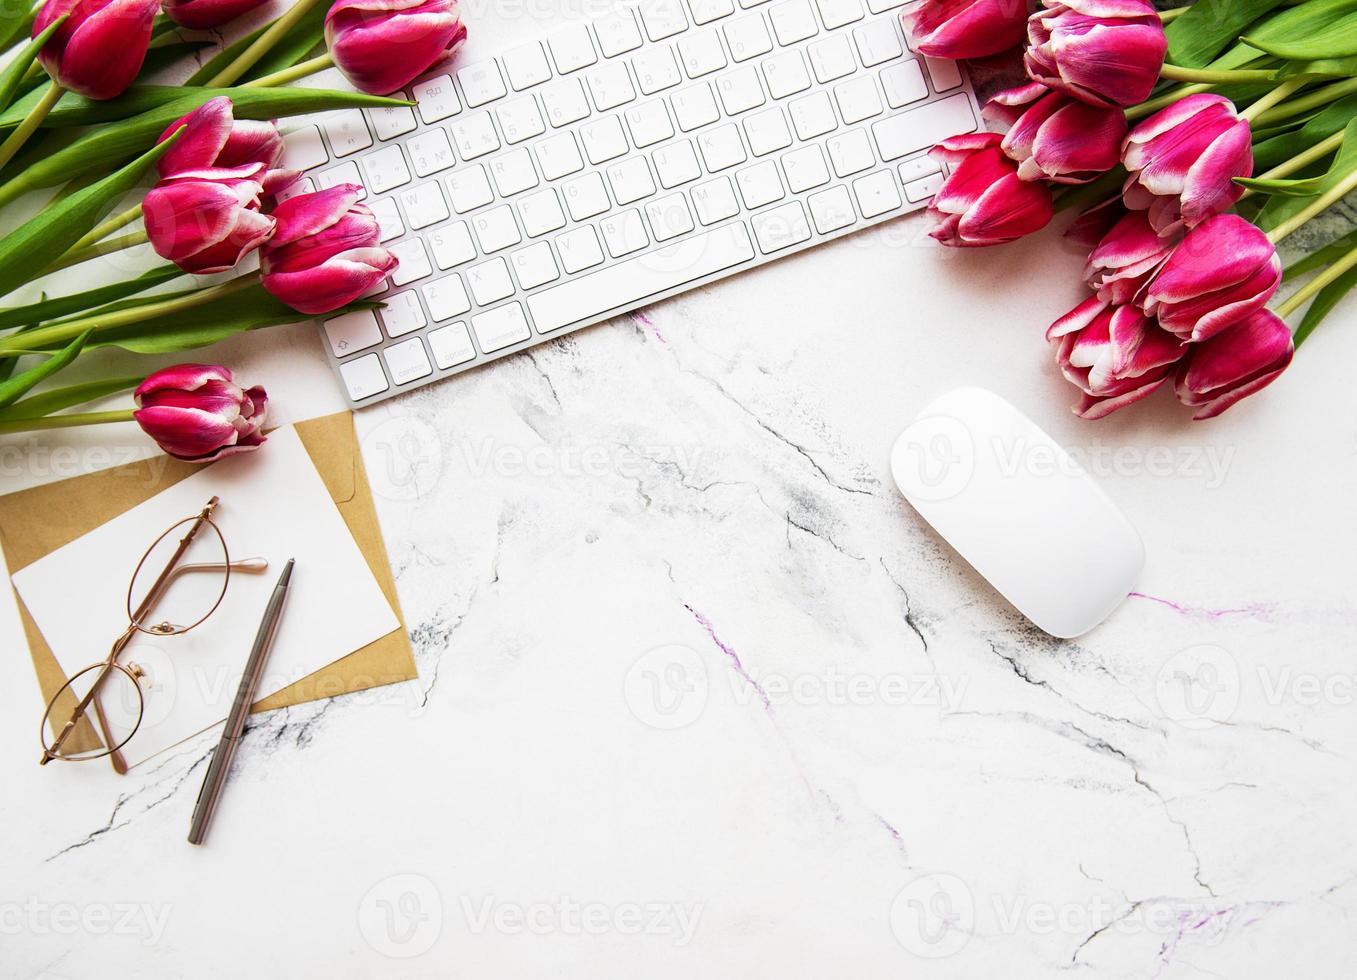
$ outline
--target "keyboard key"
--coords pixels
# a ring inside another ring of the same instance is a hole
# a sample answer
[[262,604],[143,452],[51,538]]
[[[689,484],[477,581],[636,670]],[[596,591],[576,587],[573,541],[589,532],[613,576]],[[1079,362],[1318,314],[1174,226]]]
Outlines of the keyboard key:
[[872,131],[882,160],[888,162],[932,146],[948,136],[976,131],[977,123],[968,98],[964,93],[898,114],[872,124]]
[[840,83],[834,87],[834,94],[844,123],[850,125],[879,114],[884,110],[874,81],[870,75],[863,74]]
[[736,172],[736,182],[746,208],[752,210],[781,199],[785,196],[775,161],[767,160]]
[[472,225],[482,253],[487,254],[520,242],[521,236],[514,220],[511,207],[507,205],[501,205],[476,215],[472,220]]
[[340,373],[351,400],[359,401],[388,390],[389,384],[382,369],[379,356],[375,352],[340,365]]
[[766,255],[808,240],[812,235],[802,203],[795,200],[752,217],[751,221],[755,238],[761,251]]
[[392,283],[398,287],[431,275],[432,270],[424,243],[420,238],[410,238],[390,247],[391,253],[397,257],[399,264],[391,276]]
[[599,227],[609,254],[615,258],[644,248],[649,242],[640,213],[637,209],[628,209],[611,216],[600,222]]
[[284,152],[279,165],[287,169],[308,170],[325,163],[330,159],[318,128],[313,125],[304,125],[288,133],[284,138]]
[[755,256],[744,224],[737,222],[730,225],[541,291],[530,297],[527,302],[540,333],[547,333],[574,323],[585,321],[612,310],[630,308],[648,297],[738,265]]
[[711,225],[717,222],[736,215],[739,209],[733,188],[729,178],[722,177],[696,186],[692,191],[692,199],[700,222],[705,225]]
[[920,178],[941,172],[942,166],[928,155],[924,155],[902,163],[897,167],[901,182],[907,184]]
[[630,9],[623,9],[597,20],[593,24],[594,33],[598,40],[600,49],[605,57],[613,57],[642,46],[642,38],[633,13]]
[[641,18],[648,38],[653,42],[662,40],[680,33],[686,29],[688,25],[680,0],[649,0],[640,9]]
[[737,126],[732,122],[702,134],[698,139],[698,146],[708,172],[713,173],[742,163],[747,159]]
[[596,109],[601,112],[617,107],[635,99],[635,93],[626,64],[620,61],[604,63],[587,73],[586,78]]
[[910,203],[919,203],[933,197],[940,189],[945,178],[943,173],[939,172],[912,181],[904,185],[906,197]]
[[547,37],[547,42],[558,73],[567,74],[596,63],[598,59],[591,40],[587,25],[580,23],[574,23],[557,30]]
[[762,61],[763,73],[768,86],[769,94],[775,99],[781,99],[809,88],[811,83],[804,59],[799,51],[791,51]]
[[497,258],[473,267],[466,272],[471,291],[478,305],[484,306],[511,295],[514,291],[514,287],[507,264],[503,258]]
[[432,368],[422,341],[417,337],[387,347],[383,352],[392,380],[398,385],[417,380],[432,373]]
[[535,149],[543,177],[549,181],[577,172],[583,168],[584,164],[573,133],[566,132],[535,144]]
[[398,194],[401,206],[408,220],[409,228],[417,230],[441,222],[450,217],[449,211],[439,184],[435,182],[428,182],[403,189]]
[[428,233],[426,240],[432,252],[435,263],[439,269],[448,269],[474,259],[476,255],[469,228],[465,221],[461,221]]
[[864,15],[861,0],[815,0],[823,21],[827,30],[831,30],[855,21],[862,19]]
[[373,145],[373,140],[362,112],[356,109],[327,112],[322,118],[326,136],[334,157],[344,157]]
[[720,116],[710,85],[705,82],[675,91],[669,98],[677,124],[682,131],[688,132],[716,121]]
[[455,159],[446,134],[441,128],[433,128],[409,139],[406,144],[415,173],[418,177],[424,177],[446,169],[454,165]]
[[308,178],[304,178],[294,181],[291,185],[280,191],[275,195],[276,199],[279,203],[300,195],[313,193],[316,189],[312,180]]
[[491,353],[527,339],[531,336],[531,331],[521,306],[517,301],[498,309],[476,315],[471,322],[482,351],[486,353]]
[[620,120],[616,115],[609,115],[582,127],[579,131],[587,158],[591,163],[596,165],[625,154],[629,148]]
[[619,162],[607,168],[605,172],[615,200],[620,207],[654,194],[656,189],[645,157],[635,156]]
[[383,342],[383,337],[374,312],[370,310],[356,310],[326,321],[323,327],[333,353],[336,358],[341,358]]
[[433,281],[423,286],[422,291],[429,309],[429,314],[435,322],[445,321],[469,311],[471,305],[460,275],[451,275]]
[[490,170],[496,187],[501,197],[508,197],[538,185],[539,181],[528,150],[523,147],[496,158],[490,165]]
[[584,226],[559,236],[555,240],[557,251],[560,256],[562,265],[568,275],[604,262],[604,256],[595,231],[591,226]]
[[545,124],[537,105],[536,99],[529,95],[504,102],[494,110],[500,125],[500,129],[507,143],[513,145],[545,132]]
[[831,131],[837,127],[837,121],[827,92],[820,91],[789,103],[789,109],[793,125],[799,138],[804,141]]
[[870,12],[875,14],[891,9],[902,6],[910,1],[908,0],[867,0],[867,5]]
[[670,138],[675,134],[663,99],[657,99],[630,107],[623,113],[633,145],[638,149],[658,143]]
[[656,242],[663,242],[687,233],[694,228],[694,222],[683,194],[677,193],[659,198],[645,205],[646,216]]
[[847,188],[841,185],[810,196],[807,200],[817,231],[823,235],[852,225],[857,219]]
[[[363,187],[365,180],[359,172],[357,162],[349,161],[341,165],[315,174],[316,185],[321,189],[328,189],[341,184],[352,184]],[[363,200],[367,196],[365,188],[360,194],[359,199]]]
[[729,72],[717,78],[716,88],[727,115],[733,115],[764,104],[765,100],[758,78],[757,72],[753,66],[745,66]]
[[733,0],[690,0],[689,4],[695,24],[702,25],[710,23],[718,19],[731,15],[735,10]]
[[512,254],[511,259],[514,273],[522,290],[529,290],[559,278],[560,274],[547,242],[538,242]]
[[955,61],[944,59],[925,58],[924,60],[935,90],[940,93],[959,87],[963,84],[963,80],[960,69]]
[[463,160],[469,161],[483,156],[500,148],[500,141],[488,112],[478,112],[449,124],[448,130]]
[[652,157],[658,179],[662,187],[669,189],[698,178],[702,172],[691,140],[682,140],[652,152]]
[[856,60],[850,43],[846,35],[834,35],[810,45],[807,50],[810,57],[811,66],[817,80],[823,84],[848,75],[856,70]]
[[439,368],[444,370],[473,359],[476,353],[465,323],[459,322],[430,331],[426,336],[436,364]]
[[724,24],[723,29],[733,60],[738,63],[766,53],[772,49],[772,42],[762,15],[756,14],[734,19]]
[[602,177],[598,172],[592,172],[565,183],[562,188],[567,208],[573,220],[580,221],[603,213],[609,209],[610,204]]
[[381,194],[410,182],[411,175],[399,145],[392,145],[361,158],[362,167],[365,177],[362,184],[374,194]]
[[380,314],[388,336],[395,338],[425,327],[427,322],[417,294],[412,290],[393,294],[387,301]]
[[566,220],[555,190],[549,188],[525,197],[518,202],[518,210],[524,231],[530,239],[564,227]]
[[461,105],[451,77],[447,73],[415,83],[412,87],[412,95],[417,104],[420,117],[425,124],[432,124],[461,112]]
[[715,28],[696,32],[680,39],[678,43],[679,55],[688,78],[695,79],[727,66],[727,58]]
[[632,64],[638,84],[643,94],[650,95],[679,84],[682,77],[672,49],[667,45],[644,50],[633,57]]
[[379,241],[384,242],[403,235],[406,229],[400,215],[395,199],[390,197],[385,197],[372,200],[368,205],[378,223],[380,231]]
[[[378,139],[384,141],[392,139],[416,129],[418,125],[412,110],[406,106],[373,108],[366,110],[367,116]],[[404,93],[396,92],[393,98],[405,98]]]
[[504,53],[501,57],[510,85],[515,91],[522,91],[547,81],[551,76],[551,71],[541,44],[535,41]]
[[853,192],[863,217],[869,219],[899,208],[902,203],[895,177],[890,169],[879,171],[853,181]]
[[832,168],[838,177],[845,177],[872,167],[876,163],[871,144],[864,129],[856,129],[830,138],[825,144],[828,151]]
[[808,0],[786,0],[769,8],[769,17],[779,44],[784,46],[804,40],[818,33],[818,27]]
[[853,29],[853,35],[860,59],[864,66],[870,68],[901,56],[903,50],[894,19],[884,18],[871,21]]
[[927,97],[928,91],[919,62],[911,59],[882,70],[880,76],[887,103],[891,108],[898,108]]
[[812,144],[787,153],[781,157],[782,167],[787,179],[788,186],[794,194],[828,183],[830,177],[823,153],[818,145]]
[[446,178],[450,201],[454,211],[458,213],[465,213],[493,201],[494,195],[483,166],[478,164],[460,168]]
[[474,108],[488,103],[505,95],[506,91],[498,66],[494,60],[487,60],[461,69],[457,75],[468,106]]
[[540,93],[547,117],[553,127],[560,127],[587,117],[590,111],[581,81],[577,78],[566,78],[545,86]]
[[782,108],[774,107],[748,116],[743,123],[751,153],[757,157],[779,150],[791,145],[792,140]]

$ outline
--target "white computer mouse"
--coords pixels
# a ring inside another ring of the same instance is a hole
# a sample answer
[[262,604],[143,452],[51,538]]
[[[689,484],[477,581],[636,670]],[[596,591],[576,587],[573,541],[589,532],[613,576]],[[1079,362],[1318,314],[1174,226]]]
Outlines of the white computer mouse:
[[895,443],[890,464],[896,484],[909,503],[950,545],[1026,617],[1050,635],[1068,639],[1086,633],[1109,615],[1133,589],[1145,562],[1144,544],[1137,530],[1077,461],[1014,406],[990,391],[969,386],[942,395],[920,413]]

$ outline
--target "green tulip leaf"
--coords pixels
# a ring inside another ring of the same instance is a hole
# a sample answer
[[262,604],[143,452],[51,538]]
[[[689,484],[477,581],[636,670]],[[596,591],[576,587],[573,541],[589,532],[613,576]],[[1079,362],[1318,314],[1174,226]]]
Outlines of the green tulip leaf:
[[[0,109],[8,108],[20,90],[25,76],[31,65],[35,63],[37,55],[43,45],[67,18],[68,14],[60,17],[35,38],[30,41],[0,73]],[[39,99],[47,87],[44,85],[35,90]]]
[[[246,72],[240,81],[248,81],[291,67],[303,59],[319,44],[324,44],[324,21],[329,9],[326,4],[317,4],[283,36],[277,40],[255,65]],[[186,81],[185,85],[194,86],[203,85],[231,63],[270,27],[271,23],[266,24],[225,48],[206,63]]]
[[1312,301],[1294,335],[1294,341],[1297,345],[1301,344],[1357,285],[1357,268],[1349,270],[1320,291]]
[[79,354],[84,347],[90,335],[90,331],[85,331],[62,350],[32,368],[9,379],[0,384],[0,409],[12,404],[39,383],[69,365]]
[[1290,61],[1277,70],[1276,76],[1280,79],[1308,75],[1317,78],[1345,78],[1357,76],[1357,57],[1347,57],[1343,58],[1333,58],[1310,61]]
[[1169,43],[1169,62],[1184,67],[1199,68],[1205,66],[1228,45],[1236,40],[1247,27],[1286,0],[1200,0],[1165,28]]
[[21,37],[29,34],[34,20],[34,12],[30,4],[16,0],[0,5],[0,51],[6,50]]
[[1357,118],[1357,94],[1332,103],[1306,121],[1300,128],[1264,140],[1254,146],[1255,172],[1265,172],[1292,158],[1344,129],[1353,118]]
[[1326,174],[1302,179],[1269,179],[1235,178],[1236,183],[1250,190],[1269,195],[1293,197],[1313,197],[1317,193],[1322,192],[1322,187]]
[[31,326],[104,305],[149,289],[185,275],[177,266],[167,265],[149,271],[138,277],[63,297],[48,299],[24,306],[0,309],[0,329]]
[[1306,35],[1298,35],[1281,39],[1262,38],[1246,35],[1240,39],[1244,44],[1277,57],[1299,60],[1337,59],[1357,55],[1357,12],[1335,20],[1326,26]]
[[0,296],[5,295],[36,277],[88,232],[111,207],[136,185],[146,169],[169,148],[179,136],[175,135],[99,182],[61,198],[0,241]]
[[1283,43],[1299,38],[1308,38],[1345,16],[1357,11],[1357,0],[1306,0],[1306,2],[1281,10],[1248,30],[1249,42],[1241,41],[1207,67],[1220,70],[1237,68],[1258,58],[1261,50],[1254,42]]
[[1274,195],[1258,215],[1257,224],[1265,231],[1271,230],[1302,211],[1317,197],[1326,193],[1340,183],[1357,169],[1357,118],[1353,118],[1345,128],[1343,142],[1330,169],[1307,187],[1308,192],[1300,195]]
[[22,399],[5,408],[0,408],[0,421],[38,418],[133,388],[141,382],[142,378],[138,376],[104,379],[53,389]]

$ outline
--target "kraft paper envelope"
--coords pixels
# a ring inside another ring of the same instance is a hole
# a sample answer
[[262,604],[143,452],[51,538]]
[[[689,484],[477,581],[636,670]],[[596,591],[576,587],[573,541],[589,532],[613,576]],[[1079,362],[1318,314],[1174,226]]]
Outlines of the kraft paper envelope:
[[[415,678],[417,674],[350,412],[343,412],[295,424],[296,431],[381,589],[402,627],[253,705],[256,713]],[[12,574],[201,469],[198,465],[159,456],[0,497],[0,544]],[[67,680],[38,628],[15,593],[37,676],[45,701]]]

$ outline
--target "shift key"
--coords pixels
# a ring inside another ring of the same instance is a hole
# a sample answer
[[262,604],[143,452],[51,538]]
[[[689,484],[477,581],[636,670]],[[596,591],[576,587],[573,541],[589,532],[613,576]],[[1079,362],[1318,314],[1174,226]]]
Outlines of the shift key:
[[978,127],[968,94],[961,93],[939,101],[895,115],[872,125],[872,131],[882,160],[888,162],[932,146],[950,136],[974,132]]

